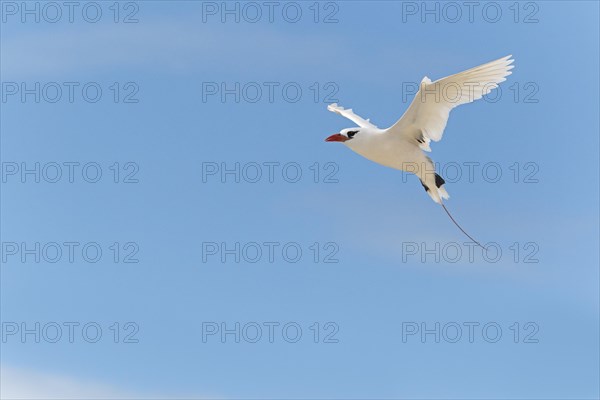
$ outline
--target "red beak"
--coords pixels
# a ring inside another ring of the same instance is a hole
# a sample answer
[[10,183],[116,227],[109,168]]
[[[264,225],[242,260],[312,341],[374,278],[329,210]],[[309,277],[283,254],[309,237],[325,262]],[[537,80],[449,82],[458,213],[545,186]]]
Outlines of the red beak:
[[337,133],[330,136],[325,139],[326,142],[344,142],[348,140],[348,137],[345,136],[340,134],[341,133]]

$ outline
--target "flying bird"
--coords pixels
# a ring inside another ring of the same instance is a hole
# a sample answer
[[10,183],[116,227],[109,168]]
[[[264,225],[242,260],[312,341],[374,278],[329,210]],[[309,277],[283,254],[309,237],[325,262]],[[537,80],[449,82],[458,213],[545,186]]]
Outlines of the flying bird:
[[492,91],[512,73],[514,59],[510,55],[488,63],[432,82],[427,76],[422,79],[419,90],[408,108],[399,120],[389,128],[381,129],[366,119],[361,118],[350,109],[346,109],[336,104],[330,104],[327,110],[342,115],[359,126],[347,128],[326,138],[326,142],[341,142],[355,152],[372,161],[382,165],[414,174],[418,176],[424,189],[434,202],[440,204],[457,227],[474,242],[483,247],[474,239],[456,222],[443,203],[449,196],[444,186],[445,181],[435,170],[434,162],[423,152],[431,152],[430,141],[441,141],[451,110],[457,106],[475,101]]

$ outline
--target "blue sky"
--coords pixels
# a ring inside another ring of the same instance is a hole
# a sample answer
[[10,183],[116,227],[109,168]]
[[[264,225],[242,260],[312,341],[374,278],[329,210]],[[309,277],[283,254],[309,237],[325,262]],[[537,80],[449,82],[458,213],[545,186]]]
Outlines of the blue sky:
[[[253,10],[239,2],[240,23],[231,14],[221,21],[221,2],[164,1],[120,2],[117,24],[111,2],[99,2],[102,13],[98,23],[87,22],[77,7],[72,24],[64,7],[58,23],[43,21],[55,15],[40,2],[40,23],[20,10],[20,3],[2,1],[1,39],[1,242],[2,397],[161,398],[599,398],[598,152],[599,112],[598,4],[594,2],[484,2],[472,12],[459,1],[461,17],[439,2],[437,14],[426,14],[421,2],[367,2],[277,3],[270,23],[267,4],[258,1],[262,18],[252,24]],[[324,143],[323,138],[353,124],[325,109],[334,100],[383,127],[393,124],[407,106],[406,89],[424,77],[440,78],[513,53],[516,67],[498,96],[454,109],[441,142],[432,144],[432,157],[449,176],[458,164],[461,177],[447,183],[449,209],[473,236],[500,249],[502,255],[490,262],[477,249],[471,261],[464,237],[424,192],[415,177],[368,162],[340,144]],[[239,322],[241,338],[207,334],[208,327],[234,329]],[[239,95],[207,94],[223,83]],[[40,182],[20,171],[34,168],[39,163]],[[420,335],[422,328],[434,330],[438,322],[440,338]],[[21,337],[23,327],[34,331],[40,325],[40,342],[31,334]],[[96,327],[103,330],[96,343],[87,342]],[[62,337],[51,344],[56,324],[62,328]],[[62,89],[62,98],[50,103],[56,86]],[[263,334],[255,344],[251,339],[258,324]],[[463,334],[454,344],[452,330],[458,325]],[[74,342],[68,341],[68,323],[74,323]],[[103,93],[97,102],[89,101],[99,86]],[[75,242],[72,263],[65,243]],[[21,98],[22,83],[35,92]],[[237,168],[241,177],[219,173]],[[98,247],[103,252],[98,262],[91,262]],[[299,22],[291,23],[298,8],[302,13]],[[57,164],[63,174],[52,183]],[[468,179],[468,165],[474,165],[473,179]],[[292,343],[296,326],[303,333]],[[252,183],[258,165],[262,176]],[[127,15],[139,22],[122,23]],[[494,343],[496,326],[503,332]],[[469,341],[468,324],[476,331]],[[81,327],[92,326],[84,338]],[[34,100],[38,81],[40,102]]]

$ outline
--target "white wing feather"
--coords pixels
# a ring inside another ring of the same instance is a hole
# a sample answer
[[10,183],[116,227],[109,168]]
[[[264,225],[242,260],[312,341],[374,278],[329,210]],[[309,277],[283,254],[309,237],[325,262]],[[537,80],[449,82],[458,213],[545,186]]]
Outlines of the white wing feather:
[[327,109],[332,112],[341,115],[357,124],[359,127],[368,128],[378,128],[373,124],[367,118],[366,120],[354,113],[352,109],[344,109],[344,107],[339,106],[335,103],[328,105]]
[[393,126],[388,129],[388,133],[406,135],[418,140],[423,150],[430,151],[429,146],[430,140],[439,141],[442,137],[451,110],[458,105],[469,103],[479,99],[493,90],[511,74],[513,60],[510,55],[494,61],[432,82],[426,77],[422,80],[420,89],[405,113]]

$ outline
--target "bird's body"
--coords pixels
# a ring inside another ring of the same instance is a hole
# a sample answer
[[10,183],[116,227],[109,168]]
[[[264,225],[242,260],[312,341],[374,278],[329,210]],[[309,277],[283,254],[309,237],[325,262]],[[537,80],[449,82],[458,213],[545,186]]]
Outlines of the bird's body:
[[[431,151],[430,142],[441,140],[451,110],[458,105],[469,103],[479,99],[493,90],[510,75],[513,61],[510,55],[497,60],[433,82],[425,76],[421,82],[420,89],[404,114],[394,125],[386,129],[382,129],[357,115],[350,109],[345,109],[335,104],[328,105],[328,110],[344,116],[354,122],[359,127],[343,129],[340,133],[329,136],[325,141],[342,142],[355,152],[372,161],[385,166],[417,175],[428,194],[435,202],[442,205],[455,224],[456,222],[442,203],[442,199],[450,198],[444,187],[444,179],[436,173],[433,161],[422,152]],[[458,224],[456,225],[466,234]]]
[[[423,184],[429,188],[436,188],[436,178],[435,167],[432,160],[424,154],[422,150],[414,140],[410,140],[406,135],[390,135],[387,130],[375,128],[365,128],[352,140],[348,141],[347,145],[355,152],[371,161],[387,167],[411,173],[417,175]],[[445,198],[448,196],[443,187],[428,192],[436,202],[440,203],[440,197]]]

